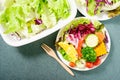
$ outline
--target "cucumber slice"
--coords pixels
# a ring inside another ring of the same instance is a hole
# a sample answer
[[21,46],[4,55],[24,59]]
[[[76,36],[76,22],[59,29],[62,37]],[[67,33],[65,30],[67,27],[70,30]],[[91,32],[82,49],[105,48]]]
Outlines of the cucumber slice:
[[89,34],[85,40],[86,45],[89,47],[94,47],[98,45],[99,40],[97,36],[98,35],[93,34]]

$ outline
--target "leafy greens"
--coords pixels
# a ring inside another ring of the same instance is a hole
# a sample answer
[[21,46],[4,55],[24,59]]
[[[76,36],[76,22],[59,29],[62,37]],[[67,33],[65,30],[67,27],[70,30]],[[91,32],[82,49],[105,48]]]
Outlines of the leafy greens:
[[[25,29],[26,31],[24,32],[28,34],[32,32],[34,33],[34,30],[32,30],[32,25],[36,26],[34,21],[38,19],[41,19],[42,20],[42,26],[46,26],[45,27],[39,28],[38,27],[39,31],[38,32],[42,31],[44,29],[50,28],[56,25],[59,20],[62,19],[66,19],[70,14],[70,8],[69,4],[67,0],[6,0],[5,2],[4,9],[0,14],[0,24],[5,28],[5,32],[3,32],[7,34],[11,33],[18,32],[21,34]],[[25,33],[24,36],[27,36]],[[31,29],[31,31],[28,30]],[[39,26],[40,27],[41,27],[41,25]],[[29,22],[29,26],[28,24]]]

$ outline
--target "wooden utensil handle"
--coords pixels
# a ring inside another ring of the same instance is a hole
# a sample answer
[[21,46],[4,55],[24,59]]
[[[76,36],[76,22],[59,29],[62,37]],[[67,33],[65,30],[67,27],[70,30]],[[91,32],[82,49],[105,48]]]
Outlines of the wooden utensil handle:
[[62,62],[57,58],[59,57],[57,57],[55,58],[58,63],[71,75],[74,76],[74,73]]

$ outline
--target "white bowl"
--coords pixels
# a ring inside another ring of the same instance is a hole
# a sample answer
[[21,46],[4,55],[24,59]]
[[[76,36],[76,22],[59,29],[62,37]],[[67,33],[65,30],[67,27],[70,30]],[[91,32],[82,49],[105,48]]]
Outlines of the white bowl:
[[53,27],[49,29],[45,30],[38,34],[29,38],[27,38],[20,40],[15,40],[11,35],[7,34],[7,35],[2,32],[4,32],[4,28],[3,30],[2,26],[0,26],[0,33],[3,39],[8,45],[16,47],[24,45],[35,41],[43,38],[43,37],[47,36],[61,28],[75,18],[77,11],[77,10],[74,0],[68,0],[68,1],[70,5],[71,11],[70,10],[70,15],[67,19],[63,20],[59,20],[57,24]]
[[[101,65],[106,59],[108,57],[110,50],[111,42],[109,34],[106,28],[104,27],[103,31],[104,30],[105,31],[108,38],[108,43],[106,44],[107,48],[107,51],[108,53],[100,57],[101,61],[102,62],[98,65],[91,68],[87,68],[87,67],[84,68],[72,67],[69,66],[69,61],[65,60],[61,54],[57,49],[58,48],[56,48],[58,56],[62,61],[62,62],[72,69],[80,71],[86,71],[94,69]],[[60,28],[60,32],[59,30],[56,40],[56,44],[58,42],[60,37],[63,35],[64,31],[66,31],[65,25],[61,30]],[[79,18],[75,18],[73,21],[76,20],[78,20],[82,18],[86,18],[87,17],[77,17]],[[66,24],[70,26],[69,24],[71,23]],[[89,19],[92,21],[95,21],[93,20]],[[89,18],[87,18],[87,19],[88,19]],[[67,25],[67,27],[68,27],[68,26]],[[71,21],[71,22],[72,22],[72,21]]]

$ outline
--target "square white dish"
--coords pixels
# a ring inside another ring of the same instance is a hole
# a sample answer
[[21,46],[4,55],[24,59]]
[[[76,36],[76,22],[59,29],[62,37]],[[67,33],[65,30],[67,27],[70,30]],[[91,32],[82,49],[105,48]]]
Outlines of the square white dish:
[[3,39],[8,45],[16,47],[24,45],[35,41],[43,38],[44,37],[45,37],[58,30],[74,19],[76,15],[77,11],[77,10],[74,0],[68,0],[68,1],[70,5],[70,10],[71,8],[70,12],[70,16],[66,19],[62,20],[59,20],[57,24],[53,27],[49,29],[47,29],[43,31],[36,35],[29,38],[25,38],[20,40],[14,39],[14,37],[9,34],[4,34],[4,32],[3,34],[4,30],[0,24],[0,32],[1,36]]

